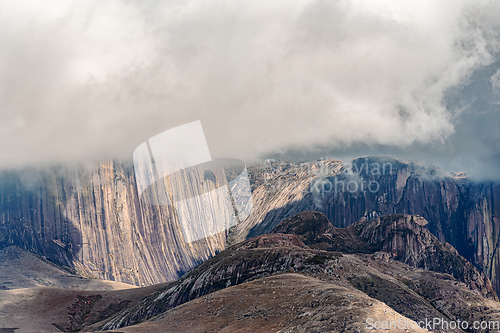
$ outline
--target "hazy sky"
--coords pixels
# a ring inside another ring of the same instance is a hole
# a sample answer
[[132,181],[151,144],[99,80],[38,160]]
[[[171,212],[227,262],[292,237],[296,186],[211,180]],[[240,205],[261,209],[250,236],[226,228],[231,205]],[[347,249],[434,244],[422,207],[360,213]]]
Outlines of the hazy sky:
[[193,120],[201,119],[213,155],[251,159],[269,152],[307,151],[322,155],[323,151],[364,154],[374,152],[411,156],[450,168],[493,177],[500,162],[500,61],[500,1],[373,1],[304,1],[234,1],[70,1],[4,0],[0,4],[0,165],[18,165],[65,160],[86,159],[102,154],[131,156],[133,149],[146,139],[162,131]]

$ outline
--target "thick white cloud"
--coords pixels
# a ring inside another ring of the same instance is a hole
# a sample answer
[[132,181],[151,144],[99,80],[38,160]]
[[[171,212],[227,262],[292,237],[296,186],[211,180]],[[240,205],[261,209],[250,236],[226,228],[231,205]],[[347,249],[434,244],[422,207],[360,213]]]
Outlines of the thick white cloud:
[[491,62],[498,45],[500,6],[488,1],[295,1],[109,1],[25,1],[0,3],[0,151],[2,164],[18,164],[65,159],[84,159],[101,154],[128,154],[145,139],[166,129],[201,118],[213,156],[230,156],[248,158],[267,151],[327,144],[333,147],[360,142],[400,146],[444,141],[454,130],[455,110],[448,110],[442,98],[447,89],[465,84],[474,69]]

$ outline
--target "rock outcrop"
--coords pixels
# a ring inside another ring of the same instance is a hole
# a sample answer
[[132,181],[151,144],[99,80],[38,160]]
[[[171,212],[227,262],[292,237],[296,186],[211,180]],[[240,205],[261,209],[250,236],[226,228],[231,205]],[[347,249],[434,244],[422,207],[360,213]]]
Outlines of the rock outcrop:
[[309,247],[346,253],[377,253],[381,252],[387,257],[404,263],[412,267],[449,274],[459,281],[463,282],[471,289],[487,298],[498,300],[497,296],[487,276],[481,272],[457,252],[455,248],[449,244],[441,242],[424,227],[428,222],[419,216],[407,215],[391,215],[368,221],[361,221],[344,228],[335,228],[322,213],[314,212],[303,212],[284,220],[272,231],[298,235]]

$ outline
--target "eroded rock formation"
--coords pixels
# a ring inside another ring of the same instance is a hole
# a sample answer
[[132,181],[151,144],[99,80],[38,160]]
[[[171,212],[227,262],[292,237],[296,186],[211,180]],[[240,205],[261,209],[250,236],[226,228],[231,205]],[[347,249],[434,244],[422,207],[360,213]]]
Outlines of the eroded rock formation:
[[16,245],[90,276],[140,285],[147,285],[176,279],[186,271],[213,256],[225,247],[225,235],[222,234],[195,242],[186,243],[179,229],[175,211],[168,206],[143,204],[138,198],[132,164],[125,162],[109,161],[89,166],[62,166],[49,169],[2,172],[0,176],[0,247]]

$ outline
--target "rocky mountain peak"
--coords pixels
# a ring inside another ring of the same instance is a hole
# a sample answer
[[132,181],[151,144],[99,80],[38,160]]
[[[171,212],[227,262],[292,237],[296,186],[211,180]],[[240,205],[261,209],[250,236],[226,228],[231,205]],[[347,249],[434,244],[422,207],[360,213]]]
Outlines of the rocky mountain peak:
[[333,225],[323,213],[312,211],[305,211],[288,218],[279,223],[272,231],[274,233],[279,233],[300,235],[308,242],[312,242],[319,236],[333,229]]
[[282,221],[272,232],[278,232],[295,234],[311,248],[348,253],[373,253],[382,252],[387,253],[389,258],[403,262],[413,267],[449,274],[468,285],[472,289],[486,297],[493,299],[498,299],[490,281],[485,275],[459,254],[455,248],[447,243],[440,242],[425,226],[427,222],[423,217],[415,215],[397,214],[382,217],[368,221],[364,219],[346,228],[336,228],[328,220],[325,215],[317,212],[303,212]]

